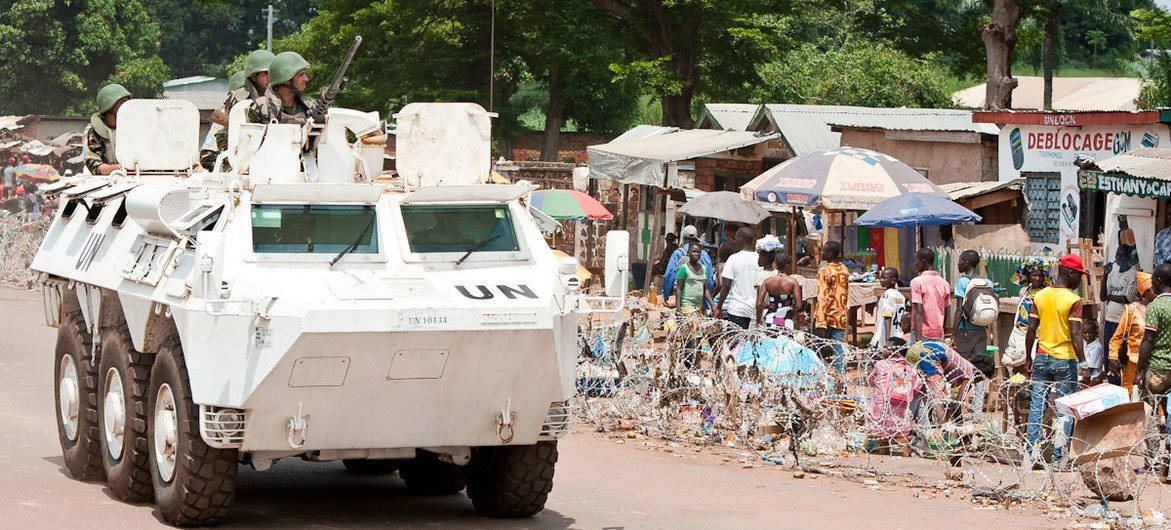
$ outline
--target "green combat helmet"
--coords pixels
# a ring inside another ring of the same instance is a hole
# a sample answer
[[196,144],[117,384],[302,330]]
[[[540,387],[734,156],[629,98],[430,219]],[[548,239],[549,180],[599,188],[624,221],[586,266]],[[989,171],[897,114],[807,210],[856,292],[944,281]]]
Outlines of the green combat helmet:
[[259,72],[268,71],[274,56],[269,50],[260,49],[252,52],[245,58],[244,67],[244,77],[250,77]]
[[120,84],[108,84],[101,88],[98,93],[96,99],[99,114],[110,110],[121,99],[131,96],[130,92]]
[[276,55],[272,61],[269,73],[270,77],[270,86],[274,86],[286,83],[292,79],[300,70],[308,68],[309,64],[305,59],[296,52],[287,51]]
[[228,82],[228,91],[232,92],[239,89],[244,87],[246,77],[244,71],[238,71],[230,75]]

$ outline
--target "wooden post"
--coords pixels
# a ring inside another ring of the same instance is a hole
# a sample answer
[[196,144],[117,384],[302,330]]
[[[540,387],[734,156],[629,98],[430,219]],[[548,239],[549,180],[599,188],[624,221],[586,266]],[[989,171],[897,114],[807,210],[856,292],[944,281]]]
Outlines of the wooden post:
[[649,293],[651,286],[653,262],[655,258],[658,245],[658,234],[662,225],[662,217],[665,206],[665,200],[666,194],[654,187],[648,187],[652,196],[652,224],[650,238],[648,245],[647,265],[644,277],[644,292]]
[[[795,257],[796,237],[797,211],[796,206],[791,206],[791,215],[788,233],[788,240],[790,259],[790,269],[795,272],[797,266]],[[780,272],[785,273],[785,271],[781,271]]]

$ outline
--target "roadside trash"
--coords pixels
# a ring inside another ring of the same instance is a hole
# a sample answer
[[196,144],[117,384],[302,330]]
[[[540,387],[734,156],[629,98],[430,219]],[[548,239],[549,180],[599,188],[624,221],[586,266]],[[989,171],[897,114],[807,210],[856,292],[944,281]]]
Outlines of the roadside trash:
[[1130,402],[1127,390],[1119,386],[1105,383],[1055,399],[1057,413],[1068,415],[1080,420],[1115,406]]
[[1134,470],[1144,466],[1145,460],[1141,454],[1135,454],[1134,448],[1140,445],[1144,435],[1146,416],[1143,402],[1123,404],[1089,416],[1076,422],[1071,440],[1070,453],[1074,464],[1080,466],[1081,477],[1089,490],[1095,494],[1113,501],[1129,500],[1135,492],[1140,480]]

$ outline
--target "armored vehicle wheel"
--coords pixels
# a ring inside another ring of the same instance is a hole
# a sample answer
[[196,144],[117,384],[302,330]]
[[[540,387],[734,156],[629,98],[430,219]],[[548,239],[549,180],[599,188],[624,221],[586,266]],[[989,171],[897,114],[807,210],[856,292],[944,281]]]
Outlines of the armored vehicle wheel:
[[60,322],[55,350],[54,385],[56,408],[57,428],[65,467],[74,478],[81,480],[99,480],[103,478],[103,472],[97,412],[96,383],[96,369],[91,362],[92,356],[92,340],[79,310],[65,315]]
[[416,493],[430,495],[452,494],[464,489],[467,483],[464,468],[451,463],[440,461],[435,453],[419,450],[415,459],[402,462],[399,468],[400,475],[409,490]]
[[179,340],[172,336],[160,349],[153,365],[148,389],[149,409],[148,446],[150,450],[149,460],[156,503],[164,521],[172,525],[187,526],[215,524],[225,517],[233,501],[238,455],[236,449],[217,449],[209,447],[200,436],[198,410],[191,398],[189,381]]
[[468,488],[468,494],[477,513],[493,517],[529,517],[543,510],[553,483],[554,469],[558,456],[556,441],[543,441],[534,445],[520,446],[481,447],[473,450]]
[[398,462],[393,460],[361,459],[344,459],[342,462],[348,472],[355,475],[362,475],[367,476],[393,474],[398,468]]
[[150,357],[134,350],[128,331],[124,326],[103,335],[101,342],[101,361],[97,370],[99,405],[98,419],[100,428],[103,466],[109,487],[117,498],[133,502],[149,501],[153,495],[147,443],[146,391],[150,374]]

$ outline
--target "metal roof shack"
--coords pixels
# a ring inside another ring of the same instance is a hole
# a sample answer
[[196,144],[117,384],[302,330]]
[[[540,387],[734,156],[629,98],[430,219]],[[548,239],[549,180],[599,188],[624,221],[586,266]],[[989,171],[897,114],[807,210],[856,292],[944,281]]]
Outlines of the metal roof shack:
[[984,224],[1017,224],[1021,222],[1024,214],[1022,191],[1025,179],[1015,179],[1007,181],[958,182],[938,185],[942,190],[947,193],[950,199],[982,216]]
[[1142,148],[1089,165],[1079,173],[1079,187],[1086,190],[1125,194],[1125,195],[1163,199],[1171,199],[1171,148]]
[[709,103],[704,105],[696,122],[695,128],[746,131],[761,105],[744,103]]

